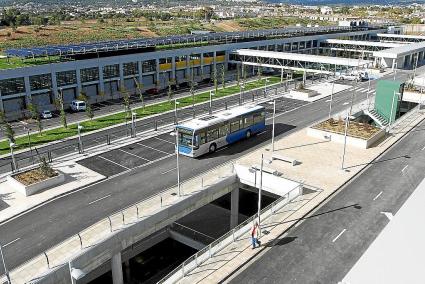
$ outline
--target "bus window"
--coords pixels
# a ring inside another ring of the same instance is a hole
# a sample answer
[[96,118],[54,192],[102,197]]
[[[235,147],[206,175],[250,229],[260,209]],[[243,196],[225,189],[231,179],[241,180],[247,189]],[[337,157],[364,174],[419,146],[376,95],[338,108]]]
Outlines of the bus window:
[[253,123],[255,124],[260,123],[264,121],[265,113],[263,112],[259,113],[255,113],[253,117],[254,122]]
[[229,125],[230,124],[226,123],[225,124],[220,126],[219,129],[219,137],[223,137],[227,135],[229,132]]
[[199,133],[200,141],[200,145],[205,144],[207,140],[206,139],[206,132],[201,132]]
[[207,135],[208,140],[209,142],[218,139],[218,130],[219,129],[216,128],[208,130]]
[[251,114],[247,116],[246,116],[242,119],[244,119],[244,128],[246,128],[252,125],[253,123],[253,115]]
[[235,120],[237,121],[232,121],[230,124],[230,132],[232,133],[238,131],[240,128],[239,124],[239,120]]
[[185,146],[191,146],[192,144],[192,140],[193,132],[190,130],[183,129],[179,129],[178,131],[179,137],[179,144]]

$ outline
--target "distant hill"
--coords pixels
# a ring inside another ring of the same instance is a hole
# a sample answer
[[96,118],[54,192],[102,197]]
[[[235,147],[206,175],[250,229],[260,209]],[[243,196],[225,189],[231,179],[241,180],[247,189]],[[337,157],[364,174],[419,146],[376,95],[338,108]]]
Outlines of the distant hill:
[[398,4],[405,5],[415,3],[425,3],[425,0],[356,0],[354,4],[352,0],[266,0],[267,2],[272,3],[286,3],[290,4],[311,5],[334,5],[338,4],[347,5],[360,5],[377,4],[382,5],[393,4]]

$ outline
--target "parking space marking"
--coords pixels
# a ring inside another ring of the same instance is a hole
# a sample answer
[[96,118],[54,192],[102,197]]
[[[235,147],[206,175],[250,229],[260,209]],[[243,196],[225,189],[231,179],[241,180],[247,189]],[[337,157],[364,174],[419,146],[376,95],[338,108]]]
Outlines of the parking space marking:
[[175,145],[175,143],[173,142],[167,141],[169,140],[162,139],[158,137],[154,137],[155,139],[165,142],[169,143],[173,145]]
[[332,241],[333,242],[335,242],[346,230],[347,229],[343,229]]
[[119,150],[129,155],[131,155],[140,159],[146,160],[147,161],[151,161],[151,160],[144,158],[132,153],[126,151],[119,148],[118,150]]
[[382,190],[377,196],[376,195],[374,199],[373,197],[373,201],[375,201],[378,197],[379,199],[379,197],[383,192]]
[[168,155],[169,154],[173,154],[168,152],[167,152],[157,149],[154,148],[143,144],[141,144],[137,142],[135,143],[143,147],[144,147],[160,152]]
[[421,150],[423,150],[421,151],[425,150],[425,145]]
[[118,163],[104,157],[100,155],[98,156],[96,156],[103,159],[109,162],[124,168],[128,170],[130,170],[130,168],[124,166]]
[[3,249],[4,248],[20,240],[19,236],[18,238],[15,239],[3,245]]
[[95,200],[88,203],[88,205],[89,205],[93,204],[102,200],[110,197],[111,196],[109,193],[108,195],[101,197]]

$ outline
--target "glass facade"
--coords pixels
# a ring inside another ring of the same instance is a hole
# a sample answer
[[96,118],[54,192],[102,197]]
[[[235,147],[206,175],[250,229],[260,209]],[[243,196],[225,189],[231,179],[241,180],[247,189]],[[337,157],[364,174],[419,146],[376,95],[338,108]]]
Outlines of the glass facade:
[[146,60],[148,61],[144,61],[142,64],[143,73],[153,72],[156,71],[156,64],[155,60]]
[[69,70],[71,71],[58,72],[56,73],[57,85],[57,86],[61,87],[60,86],[72,85],[77,83],[76,72],[75,70]]
[[29,79],[30,81],[30,85],[31,91],[47,89],[50,89],[52,86],[51,74],[47,74],[49,73],[45,74],[38,75],[32,76],[31,75]]
[[94,67],[90,68],[80,69],[81,82],[83,83],[87,82],[98,81],[99,79],[99,71],[98,67]]
[[3,96],[10,95],[14,94],[25,93],[25,87],[24,78],[22,77],[20,78],[14,78],[10,79],[0,80],[0,87],[1,95]]
[[116,64],[112,65],[108,65],[103,67],[103,75],[104,79],[107,79],[119,77],[119,64]]
[[124,76],[126,76],[135,75],[139,73],[138,63],[136,62],[132,62],[128,63],[124,63],[123,66],[123,72]]

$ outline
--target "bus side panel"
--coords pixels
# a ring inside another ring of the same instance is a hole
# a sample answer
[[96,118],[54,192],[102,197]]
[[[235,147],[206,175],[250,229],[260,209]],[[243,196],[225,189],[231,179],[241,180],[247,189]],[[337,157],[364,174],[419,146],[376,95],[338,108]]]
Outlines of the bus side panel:
[[249,129],[244,129],[228,134],[226,138],[227,143],[230,144],[234,143],[243,139],[246,137],[246,131]]
[[183,155],[189,156],[193,156],[193,152],[191,147],[186,146],[182,145],[179,145],[179,153]]
[[264,131],[266,128],[265,121],[263,121],[261,122],[251,126],[250,129],[253,134],[254,134]]

